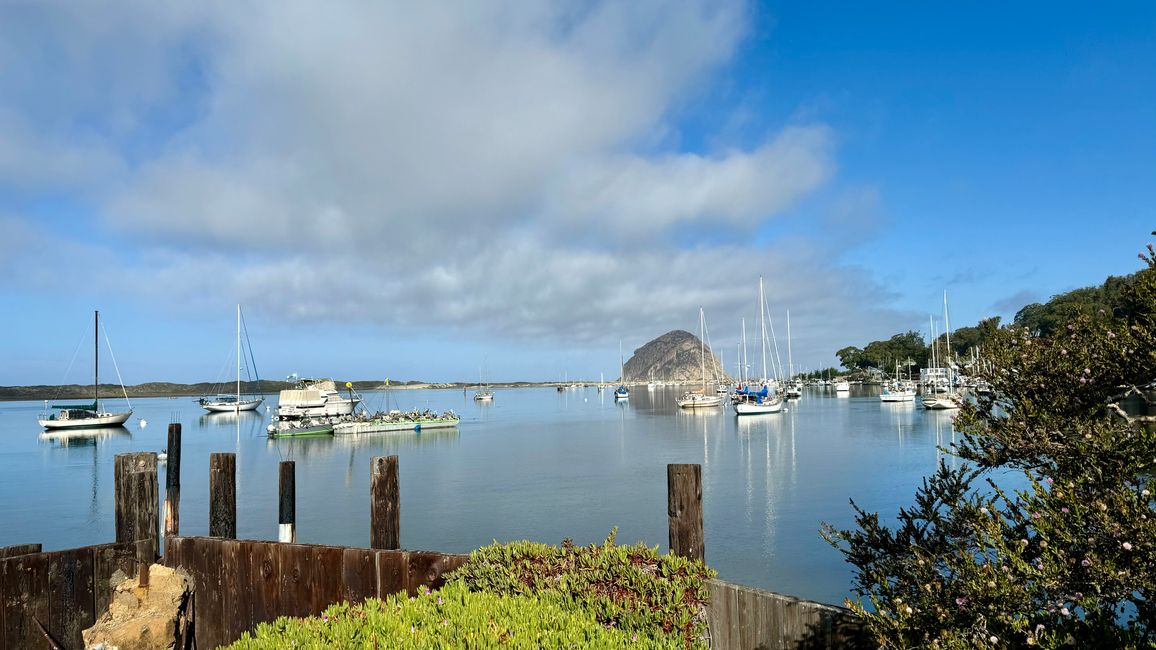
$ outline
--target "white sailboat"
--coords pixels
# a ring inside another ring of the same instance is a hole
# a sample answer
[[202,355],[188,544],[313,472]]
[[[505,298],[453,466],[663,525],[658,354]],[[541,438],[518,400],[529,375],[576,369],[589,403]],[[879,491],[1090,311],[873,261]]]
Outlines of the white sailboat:
[[[199,399],[198,403],[209,412],[230,412],[253,411],[257,409],[264,400],[264,396],[241,396],[241,376],[242,364],[245,358],[242,342],[243,318],[239,303],[236,310],[237,319],[236,338],[236,353],[237,357],[236,374],[236,389],[234,394],[219,394],[211,398],[207,397]],[[255,363],[252,359],[251,347],[249,347],[249,357],[251,365],[255,368]],[[259,382],[259,376],[255,380]]]
[[625,384],[624,363],[622,351],[622,345],[620,340],[620,384],[614,391],[614,399],[617,401],[624,401],[629,399],[629,390]]
[[716,407],[722,404],[722,396],[707,390],[707,382],[705,372],[705,316],[703,310],[700,306],[700,362],[702,374],[702,389],[688,391],[679,399],[675,401],[680,408],[688,409]]
[[479,402],[488,402],[493,401],[494,397],[493,391],[489,390],[488,384],[484,383],[484,376],[481,368],[479,371],[479,377],[481,386],[479,390],[474,393],[473,400]]
[[946,361],[945,365],[947,388],[945,393],[937,393],[933,391],[924,394],[922,401],[924,408],[931,410],[955,410],[961,407],[962,401],[954,386],[954,375],[951,358],[949,312],[948,314],[947,293],[945,289],[944,294],[944,314],[946,338]]
[[[762,369],[762,386],[760,390],[753,391],[746,387],[736,392],[732,402],[736,415],[756,415],[782,412],[784,400],[781,396],[770,391],[767,369],[767,329],[765,320],[766,306],[764,286],[760,276],[759,288],[760,322]],[[745,324],[744,326],[744,341],[745,339]]]
[[793,363],[791,330],[789,309],[786,313],[787,325],[788,359],[788,379],[786,383],[784,393],[786,399],[799,399],[802,394],[803,385],[801,381],[795,378]]
[[[99,311],[95,311],[94,316],[94,398],[91,404],[56,405],[51,408],[59,413],[44,413],[38,419],[38,423],[47,430],[101,428],[122,426],[133,413],[131,406],[127,412],[110,412],[101,409],[99,389],[100,385],[99,372],[99,340],[100,336]],[[125,394],[126,403],[129,400]]]

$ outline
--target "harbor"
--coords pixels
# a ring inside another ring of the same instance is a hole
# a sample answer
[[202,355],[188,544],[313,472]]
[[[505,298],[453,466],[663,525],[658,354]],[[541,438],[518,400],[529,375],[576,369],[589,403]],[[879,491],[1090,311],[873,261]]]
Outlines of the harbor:
[[[460,390],[413,390],[389,396],[404,410],[454,411],[462,418],[455,428],[282,439],[267,436],[268,413],[204,413],[193,400],[135,399],[129,427],[56,435],[36,428],[37,402],[0,403],[0,432],[9,442],[0,457],[0,490],[9,497],[0,509],[0,546],[38,540],[48,550],[100,543],[112,538],[112,458],[119,453],[165,450],[167,423],[184,423],[183,506],[195,513],[207,509],[209,453],[234,452],[238,468],[238,536],[247,539],[278,539],[276,477],[281,460],[297,463],[298,542],[365,546],[369,458],[395,454],[401,457],[403,546],[463,554],[495,540],[592,543],[617,526],[620,540],[658,545],[667,543],[662,475],[668,462],[698,463],[702,468],[708,562],[723,580],[837,605],[848,595],[850,568],[817,534],[821,522],[850,526],[849,494],[863,507],[890,514],[906,503],[917,484],[946,457],[939,449],[954,440],[950,412],[927,411],[910,403],[880,403],[879,387],[853,385],[849,394],[810,386],[780,414],[738,417],[728,408],[681,410],[677,405],[681,386],[632,386],[630,400],[614,400],[612,390],[590,386],[557,392],[551,388],[495,389],[493,402],[478,403]],[[182,519],[183,534],[206,535],[207,519]],[[385,404],[385,392],[364,392],[366,403]]]

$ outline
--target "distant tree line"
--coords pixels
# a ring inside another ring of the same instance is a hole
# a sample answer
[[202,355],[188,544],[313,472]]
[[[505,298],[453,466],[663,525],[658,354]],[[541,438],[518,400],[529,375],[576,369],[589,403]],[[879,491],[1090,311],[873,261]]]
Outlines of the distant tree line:
[[[1026,329],[1034,336],[1050,337],[1076,317],[1106,314],[1118,317],[1128,317],[1128,308],[1123,298],[1125,291],[1135,283],[1137,274],[1109,277],[1102,285],[1077,289],[1053,296],[1047,303],[1031,303],[1017,312],[1011,325],[1018,329]],[[849,345],[835,352],[845,370],[860,371],[873,368],[890,373],[898,363],[901,369],[927,366],[932,348],[918,331],[909,331],[884,340],[870,342],[864,349]],[[983,350],[1001,328],[999,316],[981,320],[977,325],[958,328],[950,333],[950,354],[957,362],[966,360]],[[935,341],[941,354],[948,350],[947,333],[942,333]]]

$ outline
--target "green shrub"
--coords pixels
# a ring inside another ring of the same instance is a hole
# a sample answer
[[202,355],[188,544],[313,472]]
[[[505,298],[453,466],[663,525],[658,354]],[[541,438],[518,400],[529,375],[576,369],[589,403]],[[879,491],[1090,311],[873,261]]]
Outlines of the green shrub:
[[253,635],[248,633],[228,648],[235,650],[360,648],[417,649],[468,648],[472,649],[605,648],[671,649],[681,647],[676,638],[642,632],[631,632],[603,627],[589,612],[565,606],[560,593],[544,593],[537,596],[510,596],[469,591],[462,582],[448,584],[441,590],[411,598],[402,593],[383,600],[372,598],[357,606],[344,603],[329,607],[322,616],[301,619],[284,617],[259,626]]
[[702,563],[673,555],[660,555],[656,549],[644,545],[620,546],[614,544],[615,529],[602,544],[576,548],[568,539],[559,547],[525,541],[490,545],[472,553],[468,562],[448,578],[464,582],[471,590],[509,595],[560,594],[568,605],[591,614],[605,626],[641,635],[659,631],[679,640],[687,647],[704,647],[702,640],[706,631],[705,603],[710,599],[707,580],[715,574]]

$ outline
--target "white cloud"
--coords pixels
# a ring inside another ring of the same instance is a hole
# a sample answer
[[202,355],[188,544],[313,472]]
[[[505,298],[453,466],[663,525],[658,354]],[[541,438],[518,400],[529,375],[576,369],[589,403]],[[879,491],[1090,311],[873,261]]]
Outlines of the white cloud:
[[[774,302],[793,306],[819,350],[828,334],[841,341],[849,322],[878,324],[879,337],[898,330],[896,315],[878,307],[889,298],[859,271],[833,267],[816,246],[703,245],[686,250],[671,243],[686,228],[732,229],[740,240],[824,185],[835,170],[834,134],[822,124],[780,127],[762,142],[720,151],[684,151],[666,147],[680,127],[669,120],[682,103],[706,91],[711,73],[729,61],[745,37],[747,9],[742,2],[520,3],[262,3],[208,2],[188,7],[123,0],[88,10],[65,3],[8,7],[31,37],[0,27],[0,56],[32,62],[0,96],[11,100],[18,118],[0,121],[0,143],[0,173],[17,185],[74,177],[68,191],[89,196],[95,223],[135,249],[119,266],[93,274],[61,264],[54,272],[194,311],[222,297],[261,306],[287,323],[358,321],[387,327],[448,326],[507,336],[591,344],[607,338],[646,338],[676,327],[693,328],[700,303],[718,328],[735,330],[740,313],[752,315],[757,275],[767,275]],[[64,49],[50,61],[36,60],[37,38]],[[32,160],[28,177],[4,172]],[[68,104],[56,102],[73,84],[78,92]]]

